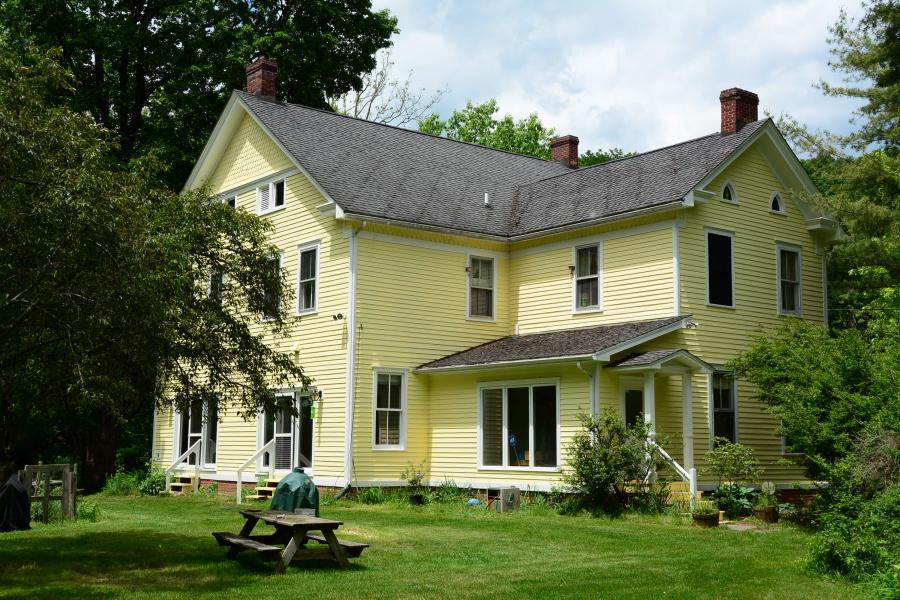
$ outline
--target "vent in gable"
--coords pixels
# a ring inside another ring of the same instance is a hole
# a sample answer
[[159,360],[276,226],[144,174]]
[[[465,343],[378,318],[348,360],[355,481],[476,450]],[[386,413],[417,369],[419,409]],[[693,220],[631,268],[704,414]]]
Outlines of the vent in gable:
[[270,209],[270,188],[268,184],[257,188],[258,208],[258,212],[262,213]]

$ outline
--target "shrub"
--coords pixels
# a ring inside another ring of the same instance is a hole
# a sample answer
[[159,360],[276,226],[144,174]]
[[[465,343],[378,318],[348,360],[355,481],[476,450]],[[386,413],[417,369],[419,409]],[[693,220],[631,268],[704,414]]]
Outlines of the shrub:
[[624,508],[627,500],[626,483],[635,480],[643,480],[650,467],[646,457],[652,453],[648,440],[648,426],[641,422],[629,428],[616,413],[608,411],[599,416],[580,415],[581,429],[575,433],[567,447],[569,469],[564,476],[564,480],[577,496],[585,509],[618,515]]
[[198,490],[198,494],[203,496],[212,497],[218,497],[218,482],[212,482],[207,485],[199,487]]
[[166,477],[165,470],[159,466],[152,463],[148,463],[147,467],[148,471],[140,483],[139,489],[142,494],[149,495],[158,495],[164,491],[166,487]]
[[692,512],[695,514],[704,515],[709,515],[716,514],[719,510],[719,509],[715,502],[708,500],[700,500],[696,503]]
[[706,454],[707,467],[706,471],[717,476],[719,485],[725,484],[730,485],[755,482],[759,480],[762,470],[752,448],[736,443],[732,443],[727,438],[715,437],[716,447]]
[[384,489],[379,487],[368,487],[363,489],[357,494],[358,500],[364,504],[379,504],[384,503],[387,499],[387,495]]
[[454,503],[460,500],[463,496],[462,490],[457,486],[453,480],[449,479],[445,479],[442,483],[432,490],[429,496],[429,501],[439,503]]
[[138,495],[140,492],[141,474],[137,472],[128,472],[120,470],[108,478],[101,492],[108,495]]
[[754,497],[756,493],[753,489],[735,484],[721,485],[713,492],[712,496],[717,505],[720,510],[724,511],[726,516],[730,519],[734,519],[743,516],[749,515],[754,505]]
[[661,514],[665,512],[671,503],[672,494],[669,481],[661,480],[642,487],[635,493],[631,495],[629,507],[639,512],[649,514]]
[[94,522],[98,521],[100,514],[99,506],[94,502],[87,500],[78,503],[76,511],[76,517],[78,520],[82,520],[90,522]]

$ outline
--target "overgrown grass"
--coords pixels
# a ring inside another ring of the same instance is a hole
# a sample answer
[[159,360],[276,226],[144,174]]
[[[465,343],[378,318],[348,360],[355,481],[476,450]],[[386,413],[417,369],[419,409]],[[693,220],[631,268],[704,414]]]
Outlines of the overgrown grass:
[[243,522],[235,506],[222,499],[199,495],[183,497],[121,497],[101,495],[90,499],[98,504],[100,519],[95,523],[82,521],[45,526],[37,523],[32,531],[0,534],[0,596],[38,598],[180,598],[184,597],[249,598],[299,595],[305,598],[420,598],[511,597],[538,598],[585,597],[632,598],[860,598],[861,590],[840,582],[830,582],[801,570],[809,535],[788,526],[761,533],[697,529],[675,514],[658,517],[630,516],[616,520],[560,516],[540,501],[517,513],[499,514],[464,505],[464,500],[412,507],[393,502],[376,505],[344,500],[322,507],[322,516],[344,521],[339,536],[368,542],[372,546],[345,573],[330,561],[313,561],[291,567],[284,576],[272,575],[271,565],[248,553],[229,561],[209,533],[218,530],[238,531]]

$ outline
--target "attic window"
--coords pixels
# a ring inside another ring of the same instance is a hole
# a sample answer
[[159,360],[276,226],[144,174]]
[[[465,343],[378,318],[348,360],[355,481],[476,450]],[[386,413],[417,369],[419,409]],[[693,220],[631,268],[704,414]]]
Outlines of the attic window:
[[785,207],[784,203],[779,194],[776,192],[772,194],[770,204],[770,208],[771,212],[780,213],[785,213]]
[[264,214],[285,207],[285,182],[283,179],[265,184],[257,188],[257,214]]
[[737,204],[738,202],[738,198],[733,186],[730,182],[726,183],[722,190],[722,195],[721,199],[726,202]]

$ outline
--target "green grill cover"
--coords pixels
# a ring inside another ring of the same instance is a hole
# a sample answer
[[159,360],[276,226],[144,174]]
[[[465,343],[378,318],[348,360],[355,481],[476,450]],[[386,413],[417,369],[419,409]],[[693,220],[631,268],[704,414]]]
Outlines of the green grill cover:
[[319,517],[319,496],[318,491],[312,479],[304,473],[303,468],[297,467],[291,473],[283,478],[278,484],[269,509],[287,512],[294,512],[298,509],[306,508],[315,510],[315,516]]

